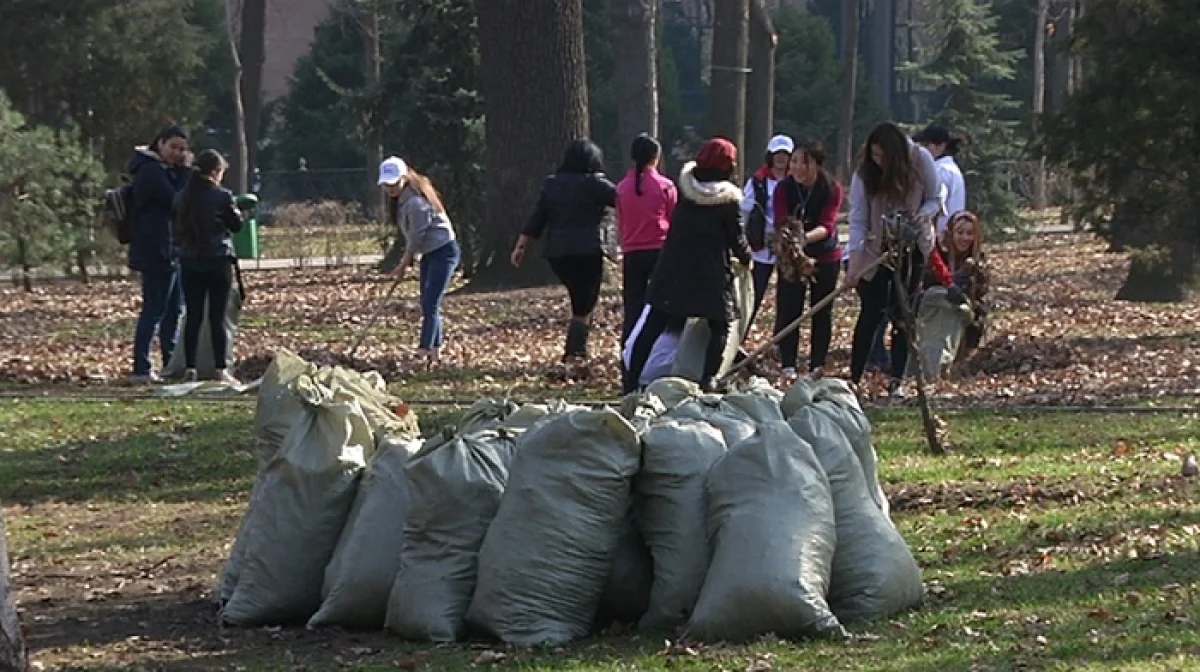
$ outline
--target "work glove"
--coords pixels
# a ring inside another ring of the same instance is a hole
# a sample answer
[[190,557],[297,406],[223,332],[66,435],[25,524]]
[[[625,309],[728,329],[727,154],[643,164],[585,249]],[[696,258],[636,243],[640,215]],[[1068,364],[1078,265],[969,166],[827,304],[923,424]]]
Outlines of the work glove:
[[948,288],[946,294],[947,300],[951,303],[957,305],[965,305],[968,301],[963,288],[956,284]]

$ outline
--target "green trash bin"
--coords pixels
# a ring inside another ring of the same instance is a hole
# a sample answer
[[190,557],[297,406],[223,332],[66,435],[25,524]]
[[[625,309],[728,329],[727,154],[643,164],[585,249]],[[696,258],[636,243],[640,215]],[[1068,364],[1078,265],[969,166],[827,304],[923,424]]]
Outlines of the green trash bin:
[[236,205],[243,215],[243,225],[240,231],[233,235],[233,240],[236,253],[240,259],[258,259],[260,255],[257,216],[257,211],[259,200],[255,194],[247,193],[236,197]]

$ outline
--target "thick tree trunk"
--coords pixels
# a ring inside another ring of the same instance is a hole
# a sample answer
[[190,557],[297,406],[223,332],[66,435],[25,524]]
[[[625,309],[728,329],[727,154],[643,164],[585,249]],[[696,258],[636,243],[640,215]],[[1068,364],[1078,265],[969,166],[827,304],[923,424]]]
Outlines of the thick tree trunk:
[[248,154],[246,117],[242,91],[243,70],[241,57],[238,49],[237,28],[239,14],[234,4],[228,4],[227,8],[226,25],[227,37],[234,66],[233,99],[234,115],[234,133],[233,154],[230,169],[231,185],[236,195],[248,192],[249,161]]
[[613,50],[616,76],[614,81],[618,119],[618,132],[622,147],[628,146],[636,135],[644,132],[656,137],[659,133],[659,121],[657,75],[657,40],[658,0],[610,0],[610,12],[613,35],[620,36],[620,47]]
[[258,145],[261,134],[263,103],[263,70],[265,62],[266,10],[267,0],[243,0],[240,40],[241,63],[243,71],[241,87],[245,116],[247,155],[246,167],[248,185],[253,183],[252,174],[258,163]]
[[716,4],[714,12],[713,47],[709,121],[711,135],[725,137],[737,145],[739,152],[738,166],[734,177],[735,181],[740,181],[741,170],[747,165],[757,165],[757,161],[748,156],[745,136],[746,128],[746,89],[749,31],[750,0],[722,0]]
[[1197,266],[1197,250],[1194,244],[1184,241],[1174,241],[1169,250],[1158,250],[1158,254],[1152,254],[1144,249],[1133,252],[1129,273],[1116,295],[1117,300],[1137,302],[1179,302],[1189,299],[1195,282]]
[[773,24],[763,5],[762,0],[752,0],[749,55],[749,74],[746,97],[746,143],[751,152],[764,151],[773,133],[774,92],[776,35]]
[[6,538],[6,528],[2,508],[0,508],[0,672],[25,672],[28,668],[28,659],[14,598],[15,590],[12,585]]
[[569,141],[588,135],[588,113],[581,0],[481,0],[476,3],[478,21],[486,120],[487,218],[481,232],[483,251],[480,266],[470,285],[476,289],[547,284],[554,280],[537,247],[528,251],[523,267],[514,270],[508,262],[511,249],[535,204],[542,181],[556,167]]
[[22,272],[21,279],[24,291],[32,293],[32,267],[28,255],[28,247],[25,237],[17,237],[17,260]]
[[842,182],[848,184],[853,170],[854,146],[854,119],[858,62],[858,48],[861,19],[860,0],[842,0],[843,20],[843,37],[841,65],[843,69],[842,76],[842,96],[837,149],[838,165],[837,175]]
[[[1040,133],[1042,119],[1045,111],[1046,35],[1046,27],[1050,0],[1038,0],[1036,15],[1036,27],[1033,60],[1032,130],[1035,137]],[[1047,206],[1046,183],[1046,161],[1044,156],[1038,156],[1035,168],[1033,183],[1033,209],[1042,210]]]

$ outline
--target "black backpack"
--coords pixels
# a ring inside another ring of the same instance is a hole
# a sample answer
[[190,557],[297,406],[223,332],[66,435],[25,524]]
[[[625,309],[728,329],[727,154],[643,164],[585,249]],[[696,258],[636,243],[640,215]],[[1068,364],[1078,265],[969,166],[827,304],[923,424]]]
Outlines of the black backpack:
[[101,217],[104,225],[112,231],[120,244],[130,244],[133,236],[132,207],[132,184],[129,180],[117,188],[105,190],[104,199],[101,211]]
[[765,180],[752,178],[751,182],[755,200],[754,205],[750,212],[746,226],[746,234],[748,243],[753,251],[760,251],[766,247],[766,229],[767,185]]

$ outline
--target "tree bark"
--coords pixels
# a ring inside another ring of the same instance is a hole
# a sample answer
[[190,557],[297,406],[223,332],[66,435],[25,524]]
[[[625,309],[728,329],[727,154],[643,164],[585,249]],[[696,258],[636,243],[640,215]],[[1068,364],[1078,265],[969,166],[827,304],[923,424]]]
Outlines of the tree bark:
[[842,98],[837,150],[838,162],[837,176],[844,183],[848,184],[853,170],[855,105],[858,62],[858,47],[861,19],[861,11],[860,0],[842,0],[843,20],[844,27],[841,64],[843,69],[842,76]]
[[[1032,132],[1035,137],[1040,133],[1042,119],[1045,111],[1046,29],[1049,7],[1049,0],[1037,0],[1036,25],[1033,61]],[[1038,156],[1035,168],[1033,183],[1033,209],[1042,211],[1047,205],[1046,182],[1046,161],[1044,156]]]
[[746,125],[746,92],[750,7],[750,0],[722,0],[716,4],[714,12],[713,47],[709,121],[712,135],[727,138],[739,148],[739,157],[733,180],[740,181],[742,168],[749,162],[755,163],[747,156],[745,139]]
[[[385,199],[382,191],[377,184],[377,170],[384,157],[383,137],[384,137],[383,117],[373,104],[372,114],[368,124],[369,147],[366,159],[366,176],[364,184],[369,217],[382,221],[385,217]],[[379,90],[382,74],[382,65],[379,12],[378,0],[367,0],[363,5],[364,16],[361,21],[363,37],[367,88],[372,94],[372,100],[379,100]]]
[[611,0],[610,11],[613,35],[621,36],[621,44],[613,50],[616,77],[614,82],[617,108],[619,137],[623,147],[628,146],[637,135],[643,132],[657,137],[659,133],[659,121],[657,75],[657,38],[658,0]]
[[509,262],[510,251],[537,199],[542,181],[556,166],[569,141],[588,135],[588,111],[581,0],[478,0],[476,6],[480,40],[481,71],[485,110],[487,190],[486,221],[481,229],[483,251],[480,268],[471,282],[472,289],[538,285],[553,282],[553,276],[536,246],[529,251],[521,269],[514,269]]
[[246,117],[242,91],[243,68],[237,39],[238,8],[231,3],[226,6],[226,23],[227,37],[234,66],[233,99],[234,115],[234,143],[232,160],[230,168],[231,180],[235,193],[240,194],[248,192],[248,155]]
[[252,184],[252,175],[257,166],[258,148],[261,133],[263,104],[263,70],[265,61],[266,9],[267,0],[244,0],[241,21],[240,50],[243,73],[241,81],[242,96],[244,108],[246,145],[248,150],[246,163],[247,177],[247,184]]
[[22,272],[21,276],[23,288],[25,292],[32,293],[32,265],[29,261],[27,240],[22,236],[17,236],[17,259]]
[[0,508],[0,672],[25,672],[28,668],[28,659],[18,615],[13,595],[15,591],[12,585],[6,538],[6,529],[2,507]]
[[749,73],[746,96],[746,142],[751,151],[764,151],[773,133],[774,123],[773,119],[774,105],[775,53],[777,38],[773,24],[763,5],[762,0],[752,0],[749,52]]

